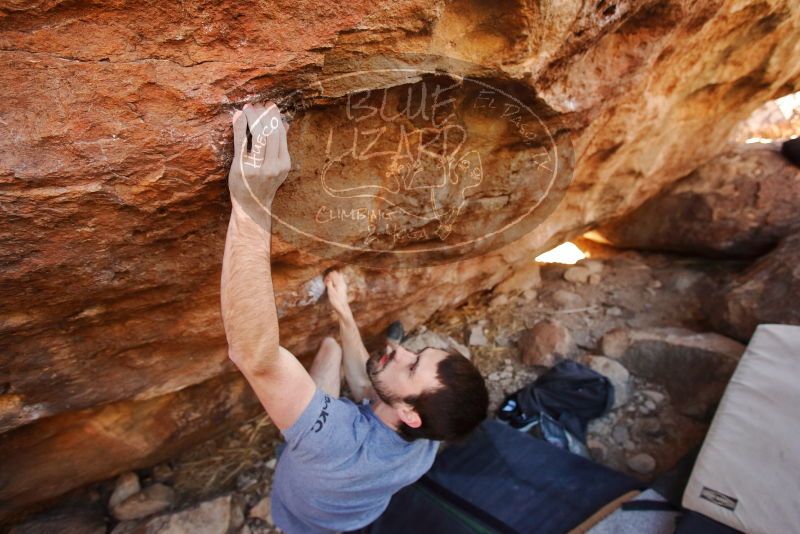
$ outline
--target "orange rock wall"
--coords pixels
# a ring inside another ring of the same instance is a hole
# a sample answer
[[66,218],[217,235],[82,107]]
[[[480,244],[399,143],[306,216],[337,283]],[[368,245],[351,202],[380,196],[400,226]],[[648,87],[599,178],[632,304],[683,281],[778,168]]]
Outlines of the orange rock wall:
[[[482,65],[487,78],[524,84],[566,126],[575,148],[576,166],[572,185],[557,211],[533,232],[501,250],[463,262],[416,270],[367,271],[353,266],[354,310],[369,340],[397,316],[410,327],[477,291],[491,288],[537,252],[632,209],[715,154],[728,132],[762,102],[800,89],[800,6],[793,0],[730,0],[486,2],[482,1],[258,2],[67,2],[0,2],[0,125],[0,205],[3,215],[0,237],[0,519],[80,485],[158,461],[257,412],[258,405],[228,359],[219,313],[219,273],[229,205],[225,179],[231,159],[230,113],[245,102],[278,97],[307,84],[329,71],[344,72],[355,59],[374,54],[419,53],[447,55]],[[335,324],[327,306],[303,304],[305,284],[329,264],[278,242],[275,277],[283,344],[306,359]],[[290,131],[290,150],[296,163],[320,143],[317,131]]]

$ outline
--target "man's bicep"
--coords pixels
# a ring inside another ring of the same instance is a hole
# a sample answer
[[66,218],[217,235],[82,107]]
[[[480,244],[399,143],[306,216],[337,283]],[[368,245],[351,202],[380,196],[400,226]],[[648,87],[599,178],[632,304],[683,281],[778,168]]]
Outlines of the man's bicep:
[[270,366],[269,371],[257,371],[243,367],[239,367],[275,425],[282,431],[292,426],[308,405],[315,393],[316,385],[307,371],[291,352],[280,346],[278,356],[274,365]]

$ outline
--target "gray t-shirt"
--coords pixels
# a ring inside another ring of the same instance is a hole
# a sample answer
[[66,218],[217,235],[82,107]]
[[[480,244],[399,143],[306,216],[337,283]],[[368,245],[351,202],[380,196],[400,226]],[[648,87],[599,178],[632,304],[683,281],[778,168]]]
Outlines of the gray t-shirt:
[[374,521],[386,508],[393,494],[421,477],[433,464],[439,442],[424,439],[408,442],[375,415],[370,405],[356,405],[352,401],[329,396],[318,388],[309,404],[295,423],[283,432],[287,445],[278,461],[272,489],[272,516],[276,525],[288,534],[325,533],[358,529]]

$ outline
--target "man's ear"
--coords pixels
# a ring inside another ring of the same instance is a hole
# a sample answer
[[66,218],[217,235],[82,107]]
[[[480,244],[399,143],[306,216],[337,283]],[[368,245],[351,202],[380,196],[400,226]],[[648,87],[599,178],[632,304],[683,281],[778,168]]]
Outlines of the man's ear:
[[407,403],[401,403],[397,409],[397,413],[400,420],[408,426],[412,428],[418,428],[422,425],[421,418],[415,409]]

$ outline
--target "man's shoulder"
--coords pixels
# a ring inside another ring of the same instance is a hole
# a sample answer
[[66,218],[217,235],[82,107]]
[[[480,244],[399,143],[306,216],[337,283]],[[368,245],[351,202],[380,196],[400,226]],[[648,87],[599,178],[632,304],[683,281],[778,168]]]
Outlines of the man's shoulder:
[[311,400],[305,410],[293,425],[282,432],[290,450],[302,455],[319,456],[341,448],[348,449],[352,447],[358,439],[358,428],[362,426],[365,416],[353,402],[348,399],[334,397],[317,388]]

